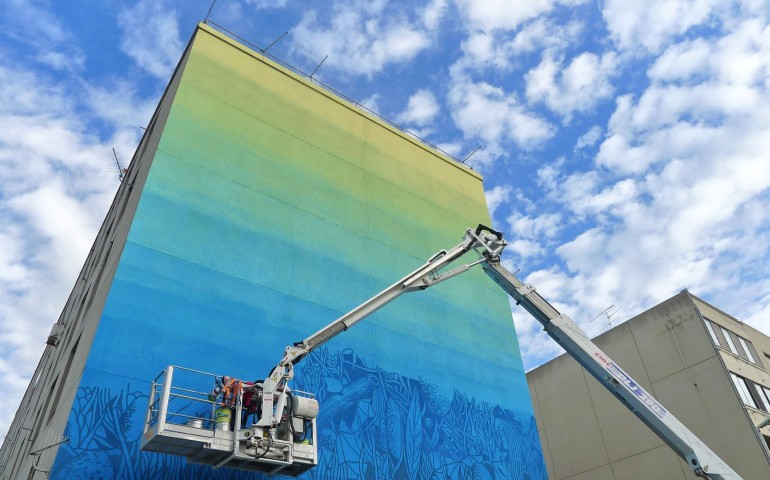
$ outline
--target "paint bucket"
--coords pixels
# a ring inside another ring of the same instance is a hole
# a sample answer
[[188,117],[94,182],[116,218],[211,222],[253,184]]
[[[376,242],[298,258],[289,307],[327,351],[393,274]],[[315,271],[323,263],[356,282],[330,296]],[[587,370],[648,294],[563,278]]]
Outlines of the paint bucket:
[[191,419],[186,422],[186,425],[190,427],[197,428],[203,428],[203,420],[201,419]]
[[225,431],[230,431],[230,425],[232,418],[232,409],[228,407],[221,406],[216,408],[214,413],[215,429]]

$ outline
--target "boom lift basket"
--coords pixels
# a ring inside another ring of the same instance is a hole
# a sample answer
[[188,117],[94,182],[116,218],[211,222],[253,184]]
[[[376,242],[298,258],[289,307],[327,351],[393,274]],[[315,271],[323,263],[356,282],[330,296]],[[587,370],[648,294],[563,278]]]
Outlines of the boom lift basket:
[[[317,465],[317,456],[315,418],[309,418],[300,410],[287,408],[282,422],[277,428],[267,429],[248,423],[243,425],[243,403],[244,391],[240,389],[231,405],[223,405],[219,398],[211,399],[209,390],[221,376],[177,366],[169,366],[152,381],[142,440],[142,450],[184,456],[189,462],[221,467],[292,476],[296,476]],[[312,396],[304,392],[292,391],[293,396]]]

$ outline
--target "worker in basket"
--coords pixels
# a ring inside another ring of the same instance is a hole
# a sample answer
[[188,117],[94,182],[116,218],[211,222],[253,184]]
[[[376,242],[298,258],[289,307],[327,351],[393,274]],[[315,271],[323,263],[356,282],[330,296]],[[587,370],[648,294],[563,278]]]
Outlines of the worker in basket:
[[261,405],[258,396],[258,386],[261,386],[261,382],[246,382],[227,376],[221,376],[214,379],[215,383],[214,387],[208,394],[209,401],[221,404],[215,410],[215,420],[216,428],[226,430],[234,430],[234,410],[238,405],[238,401],[242,402],[241,406],[242,414],[240,427],[246,427],[250,416],[253,423]]

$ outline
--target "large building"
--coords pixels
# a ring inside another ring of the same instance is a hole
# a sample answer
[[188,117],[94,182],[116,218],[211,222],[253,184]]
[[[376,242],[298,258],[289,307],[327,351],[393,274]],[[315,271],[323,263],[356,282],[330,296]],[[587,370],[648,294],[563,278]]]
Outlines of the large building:
[[[770,416],[770,338],[685,291],[595,338],[594,342],[746,480],[770,479],[770,427],[762,425]],[[690,468],[667,446],[613,396],[570,357],[563,355],[529,372],[527,376],[550,480],[688,480],[693,478]]]
[[[263,378],[281,357],[285,346],[302,339],[410,271],[440,249],[456,245],[466,228],[490,221],[480,175],[301,76],[207,25],[198,25],[141,142],[27,390],[0,453],[0,479],[125,479],[260,478],[260,474],[187,463],[183,457],[140,451],[151,381],[169,364],[246,379]],[[296,387],[316,394],[322,408],[316,431],[320,463],[305,478],[545,479],[545,467],[507,298],[479,269],[392,303],[355,328],[337,337],[298,366]]]

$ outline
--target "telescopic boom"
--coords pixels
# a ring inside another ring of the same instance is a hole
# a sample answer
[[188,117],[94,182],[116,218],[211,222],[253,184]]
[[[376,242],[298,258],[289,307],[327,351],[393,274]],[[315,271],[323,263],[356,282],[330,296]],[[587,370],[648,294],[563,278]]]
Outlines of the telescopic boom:
[[[332,322],[306,339],[286,348],[284,356],[263,383],[262,414],[257,425],[268,428],[276,425],[280,422],[286,399],[286,383],[294,377],[293,368],[302,358],[340,333],[350,328],[402,294],[427,288],[464,272],[489,258],[498,258],[505,245],[502,235],[480,224],[475,230],[468,229],[460,243],[449,250],[440,250],[428,259],[426,263],[365,302]],[[480,259],[445,272],[440,271],[471,250],[476,251]]]

